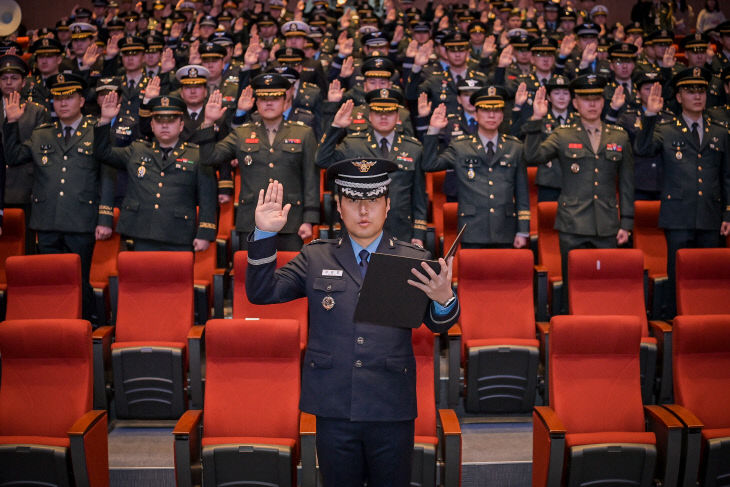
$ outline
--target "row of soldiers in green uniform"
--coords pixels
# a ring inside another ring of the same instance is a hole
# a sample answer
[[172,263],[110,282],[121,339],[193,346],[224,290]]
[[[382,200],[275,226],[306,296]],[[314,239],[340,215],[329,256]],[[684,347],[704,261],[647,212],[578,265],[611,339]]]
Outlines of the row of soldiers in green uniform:
[[[242,184],[236,227],[244,236],[253,230],[252,210],[257,192],[270,178],[285,182],[286,200],[294,207],[281,237],[281,248],[299,248],[319,219],[319,183],[316,165],[327,167],[342,158],[386,156],[402,169],[394,175],[389,231],[400,238],[422,244],[426,229],[427,207],[423,170],[453,169],[460,219],[471,224],[463,242],[469,246],[525,246],[529,217],[524,162],[542,162],[560,169],[558,228],[565,239],[564,251],[583,245],[604,246],[624,242],[630,229],[634,194],[634,171],[631,144],[622,130],[599,121],[604,113],[605,80],[587,72],[595,59],[582,55],[574,74],[539,78],[541,57],[556,63],[561,59],[555,41],[541,39],[530,41],[528,51],[535,54],[529,74],[546,86],[531,93],[524,76],[506,74],[519,62],[522,33],[500,52],[486,52],[479,63],[490,68],[490,77],[470,67],[469,35],[451,31],[433,50],[427,40],[415,49],[410,67],[400,64],[401,76],[392,57],[373,55],[358,65],[364,88],[354,87],[342,94],[345,78],[333,80],[321,106],[322,120],[303,123],[291,119],[302,59],[292,46],[282,49],[280,72],[253,76],[260,69],[256,47],[246,50],[235,97],[206,89],[211,71],[204,65],[189,65],[176,70],[175,89],[169,75],[146,78],[145,89],[100,77],[95,83],[101,100],[118,98],[119,111],[108,117],[113,107],[96,102],[102,121],[110,123],[117,146],[127,146],[123,158],[105,149],[109,129],[94,137],[94,118],[82,119],[81,108],[95,97],[79,95],[92,77],[68,73],[49,76],[50,101],[57,121],[22,136],[19,130],[37,105],[29,101],[18,116],[8,117],[3,129],[6,155],[11,165],[34,160],[31,227],[38,231],[41,252],[73,250],[89,257],[94,239],[109,235],[113,201],[110,179],[96,161],[125,168],[130,184],[123,204],[119,230],[139,243],[139,248],[203,248],[215,233],[215,192],[205,180],[212,180],[206,165],[237,161]],[[667,211],[662,226],[690,232],[692,238],[678,245],[718,245],[720,221],[727,221],[721,188],[727,186],[727,129],[721,130],[718,120],[705,118],[696,148],[686,141],[662,139],[661,148],[669,144],[673,161],[667,161],[667,150],[644,144],[640,153],[648,158],[663,152],[660,197],[696,209],[696,222]],[[678,73],[665,84],[685,112],[681,93],[702,86],[705,94],[713,77],[700,68]],[[696,161],[702,156],[705,174],[697,183],[704,188],[664,190],[666,183],[688,185],[694,181],[669,175],[666,167],[677,160]],[[139,40],[131,37],[120,44],[123,81],[129,81],[130,59],[141,52]],[[163,154],[160,126],[179,124],[171,156]],[[610,109],[623,116],[625,100],[623,85],[610,96]],[[14,56],[5,56],[0,62],[2,73],[27,72]],[[598,109],[598,119],[590,119],[579,107],[588,94]],[[380,48],[385,35],[371,32],[363,44],[363,50]],[[33,45],[39,67],[45,56],[38,48],[52,50],[53,42],[43,38]],[[205,46],[198,53],[224,65],[222,50]],[[527,152],[517,138],[499,132],[499,127],[526,132]],[[626,44],[617,46],[611,58],[631,58],[636,52]],[[544,153],[529,145],[543,139],[557,145],[556,152]],[[662,73],[647,71],[638,87],[647,85],[650,91]],[[558,97],[562,90],[573,94],[575,111]],[[550,97],[554,120],[537,110]],[[410,100],[418,114],[415,130],[406,109]],[[130,144],[137,131],[155,142]],[[318,151],[312,126],[325,129]],[[668,117],[686,138],[688,125]],[[141,89],[137,98],[125,96],[124,89]],[[194,206],[200,206],[200,224],[194,226]],[[350,71],[346,58],[331,63]],[[592,121],[597,134],[585,142]],[[195,122],[183,139],[188,118]],[[616,202],[615,187],[620,178],[620,198]],[[708,239],[696,238],[695,231],[706,232]],[[128,105],[132,99],[140,105],[136,112]],[[425,146],[407,130],[420,133]],[[121,122],[130,114],[136,123]],[[633,125],[650,123],[642,117]],[[467,124],[455,126],[454,117]],[[561,124],[561,112],[570,115]]]

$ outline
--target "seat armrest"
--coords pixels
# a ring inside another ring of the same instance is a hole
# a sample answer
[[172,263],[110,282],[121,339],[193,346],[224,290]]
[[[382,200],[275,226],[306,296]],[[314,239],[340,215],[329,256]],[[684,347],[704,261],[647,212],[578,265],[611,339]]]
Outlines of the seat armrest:
[[644,406],[645,413],[648,423],[648,429],[654,433],[656,438],[657,458],[657,474],[663,485],[677,485],[682,455],[682,423],[673,415],[667,410],[660,406],[652,405]]
[[192,467],[200,462],[201,441],[200,434],[200,425],[202,417],[202,410],[188,410],[179,419],[173,431],[174,441],[174,449],[176,485],[180,487],[192,487],[197,484],[193,482]]
[[681,405],[673,404],[667,404],[662,406],[681,422],[683,426],[682,439],[682,449],[681,456],[683,464],[680,466],[678,486],[690,485],[696,485],[699,471],[702,445],[702,438],[701,433],[704,426],[702,422],[689,410]]
[[202,409],[203,405],[202,358],[201,360],[205,326],[203,325],[192,326],[188,333],[189,374],[192,409]]
[[317,481],[316,458],[316,417],[310,413],[300,412],[300,419],[301,458],[302,470],[301,487],[315,487]]
[[548,296],[548,271],[546,267],[539,265],[534,265],[535,291],[536,315],[537,321],[546,321],[549,319]]
[[456,408],[459,400],[461,384],[460,381],[460,373],[462,346],[461,338],[462,332],[459,324],[457,323],[448,330],[448,376],[447,399],[447,405],[451,408]]
[[545,406],[535,406],[533,413],[533,456],[532,483],[533,487],[559,487],[561,484],[565,451],[565,439],[566,429],[552,408]]
[[650,334],[657,339],[659,359],[661,366],[661,374],[657,399],[658,404],[663,404],[672,402],[673,367],[672,366],[672,327],[668,322],[652,320],[648,322]]
[[444,465],[444,487],[456,487],[461,485],[461,456],[462,452],[461,431],[460,425],[456,414],[453,409],[439,409],[438,411],[441,428],[440,427],[441,438],[439,438],[442,449]]
[[111,311],[111,323],[112,325],[116,324],[117,311],[118,307],[118,288],[119,290],[118,276],[115,272],[109,275],[109,295]]
[[540,359],[543,365],[544,376],[543,381],[543,401],[545,405],[549,404],[549,344],[550,322],[541,322],[536,322],[537,337],[540,343]]
[[93,408],[103,410],[108,409],[107,396],[107,384],[111,384],[112,379],[111,374],[111,345],[115,329],[115,326],[102,326],[93,331],[92,335],[93,359]]
[[86,413],[73,424],[67,433],[70,440],[71,457],[76,485],[80,487],[108,487],[109,483],[107,414],[105,410],[91,410]]

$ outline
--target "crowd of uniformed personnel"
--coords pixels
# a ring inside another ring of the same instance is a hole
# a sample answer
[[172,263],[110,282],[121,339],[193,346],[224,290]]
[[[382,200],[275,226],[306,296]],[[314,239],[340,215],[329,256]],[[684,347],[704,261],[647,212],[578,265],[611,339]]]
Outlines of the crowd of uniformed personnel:
[[558,202],[557,226],[564,263],[571,248],[624,246],[631,238],[634,199],[661,200],[660,226],[666,231],[671,279],[676,248],[719,245],[730,232],[730,151],[727,143],[730,109],[730,22],[675,38],[670,19],[609,25],[607,7],[592,0],[471,1],[467,4],[389,0],[377,3],[310,0],[286,6],[286,0],[123,1],[94,0],[90,10],[79,6],[53,26],[27,32],[30,41],[24,47],[11,36],[0,43],[0,77],[5,207],[23,207],[33,233],[28,251],[79,253],[86,287],[94,240],[110,237],[114,206],[122,210],[117,230],[138,250],[204,250],[215,237],[217,204],[231,201],[235,176],[241,179],[235,226],[243,249],[253,229],[257,193],[273,179],[284,183],[284,202],[292,205],[287,225],[278,236],[279,249],[298,250],[321,222],[320,171],[343,159],[381,157],[396,162],[386,229],[399,238],[422,246],[427,229],[428,207],[424,172],[447,170],[443,191],[458,204],[459,225],[468,224],[462,243],[467,247],[527,247],[530,209],[526,165],[538,165],[538,200]]

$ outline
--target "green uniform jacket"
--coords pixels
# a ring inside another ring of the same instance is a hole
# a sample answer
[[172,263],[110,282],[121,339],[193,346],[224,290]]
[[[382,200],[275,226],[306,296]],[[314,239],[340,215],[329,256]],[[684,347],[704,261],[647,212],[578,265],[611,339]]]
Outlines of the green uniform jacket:
[[[416,100],[422,92],[426,92],[429,100],[431,102],[434,109],[441,103],[446,104],[447,113],[456,112],[459,106],[457,84],[451,75],[449,70],[438,73],[424,79],[423,69],[417,73],[411,73],[408,79],[405,90],[405,95],[408,100]],[[471,69],[467,69],[466,74],[466,79],[478,79],[483,85],[487,80],[486,75],[482,72]]]
[[[110,125],[95,127],[94,140],[94,153],[99,161],[127,172],[129,181],[121,212],[117,230],[122,235],[174,244],[191,245],[194,238],[213,241],[216,235],[216,216],[217,206],[215,177],[211,168],[201,164],[198,146],[187,142],[178,143],[165,161],[157,142],[138,140],[123,148],[112,147]],[[198,222],[196,230],[196,206],[199,206]]]
[[[22,205],[30,203],[33,183],[33,164],[29,162],[18,166],[8,166],[6,170],[4,201],[6,205]],[[30,138],[34,129],[39,126],[50,121],[50,115],[43,106],[29,100],[27,100],[24,113],[18,121],[20,140],[26,140]],[[5,124],[5,118],[4,109],[0,113],[0,125]]]
[[501,133],[493,158],[489,162],[486,151],[477,135],[462,135],[452,139],[448,147],[440,154],[436,155],[438,150],[438,135],[426,135],[424,139],[424,152],[435,156],[425,158],[423,168],[427,171],[438,171],[453,168],[458,181],[458,227],[468,224],[463,236],[463,242],[479,244],[511,244],[514,240],[516,233],[529,233],[530,210],[526,166],[523,161],[523,145],[517,138]]
[[[629,230],[633,229],[634,203],[634,174],[632,149],[628,134],[620,127],[607,124],[602,124],[600,144],[597,153],[593,151],[589,137],[580,123],[571,126],[559,127],[542,142],[543,120],[529,120],[523,127],[525,134],[525,158],[528,163],[544,163],[551,161],[559,163],[562,176],[561,189],[555,226],[557,231],[581,235],[605,237],[617,234],[619,228]],[[620,204],[616,202],[617,187]]]
[[284,204],[291,203],[292,207],[288,216],[287,223],[280,233],[296,233],[303,222],[318,224],[320,213],[319,188],[319,171],[315,165],[316,140],[312,129],[299,122],[284,121],[276,134],[273,144],[269,144],[265,126],[261,122],[248,123],[234,129],[226,138],[215,144],[213,129],[209,127],[200,131],[201,157],[205,164],[216,166],[235,158],[239,164],[238,169],[241,185],[239,205],[236,217],[236,230],[240,232],[252,232],[255,225],[254,214],[260,189],[265,189],[271,180],[277,180],[284,185]]
[[[399,170],[390,174],[391,182],[389,192],[391,204],[384,228],[398,238],[408,242],[413,238],[424,240],[427,227],[427,215],[428,199],[425,189],[425,178],[422,168],[423,147],[417,139],[397,132],[393,140],[393,146],[389,152],[389,159],[399,166]],[[317,154],[317,165],[326,168],[342,160],[360,157],[382,157],[382,153],[371,130],[365,130],[345,136],[348,129],[330,126],[323,138]]]
[[730,221],[730,147],[728,147],[728,129],[718,122],[711,121],[706,115],[703,121],[704,130],[699,148],[695,143],[682,116],[659,123],[656,116],[651,117],[643,116],[642,123],[644,128],[636,134],[635,147],[637,154],[649,156],[661,153],[664,167],[661,189],[661,203],[659,219],[659,227],[669,229],[685,229],[718,230],[722,221]]
[[19,165],[31,161],[35,164],[32,197],[31,228],[38,231],[78,232],[94,232],[96,224],[111,227],[113,223],[114,173],[113,169],[102,169],[93,154],[94,119],[86,116],[79,124],[68,143],[64,141],[60,122],[43,124],[36,128],[28,140],[20,141],[18,123],[5,123],[3,130],[6,160],[9,165]]

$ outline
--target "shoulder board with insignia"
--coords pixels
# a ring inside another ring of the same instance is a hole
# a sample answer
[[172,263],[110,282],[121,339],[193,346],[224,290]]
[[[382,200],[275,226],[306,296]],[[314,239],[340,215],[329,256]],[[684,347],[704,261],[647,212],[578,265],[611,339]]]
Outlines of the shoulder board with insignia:
[[191,148],[195,149],[199,148],[199,145],[191,142],[186,142],[185,145],[186,143],[185,147],[188,148],[188,147]]
[[514,136],[507,134],[502,134],[503,141],[504,140],[506,140],[516,142],[520,142],[522,141],[518,138]]
[[360,131],[353,132],[347,135],[347,137],[361,138],[365,138],[369,135],[367,130],[358,130]]
[[298,121],[291,121],[292,124],[299,126],[307,126],[304,122]]
[[421,142],[415,137],[405,134],[401,134],[401,136],[402,140],[407,141],[421,145]]
[[676,122],[678,122],[675,116],[664,120],[660,120],[658,123],[658,125],[663,125],[672,124]]
[[574,124],[572,125],[565,125],[556,127],[555,130],[563,130],[567,129],[572,128],[576,125]]
[[472,137],[469,135],[461,135],[455,138],[457,139],[454,140],[458,141],[470,139]]
[[424,253],[428,253],[428,251],[424,248],[411,243],[394,238],[392,238],[392,241],[397,245],[420,251]]
[[721,127],[724,129],[726,128],[726,123],[723,123],[722,121],[715,119],[710,119],[710,123]]
[[624,130],[621,126],[614,124],[608,124],[607,122],[606,127],[612,130],[619,131],[624,131]]
[[486,77],[486,75],[482,72],[478,71],[474,71],[473,74],[473,75],[481,77]]
[[152,141],[145,139],[140,138],[135,141],[141,143],[148,147],[152,147],[153,143]]
[[313,114],[313,112],[305,108],[298,107],[294,109],[294,113],[297,114]]
[[327,244],[337,244],[339,240],[335,239],[316,239],[304,245],[305,246]]
[[319,89],[316,85],[310,82],[306,82],[306,81],[301,83],[301,87],[305,88],[314,88]]

